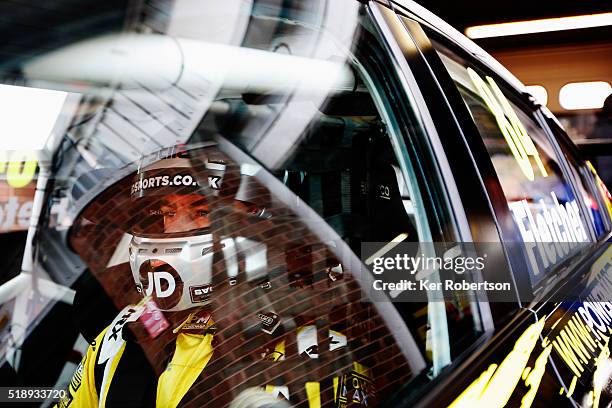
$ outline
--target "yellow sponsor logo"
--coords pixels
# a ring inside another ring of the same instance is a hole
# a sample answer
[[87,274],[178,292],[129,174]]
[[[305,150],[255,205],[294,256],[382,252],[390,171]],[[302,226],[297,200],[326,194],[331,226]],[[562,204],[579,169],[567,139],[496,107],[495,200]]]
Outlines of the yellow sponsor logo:
[[5,151],[0,151],[0,174],[6,174],[6,182],[12,187],[17,188],[24,187],[32,181],[34,177],[38,163],[35,151],[13,151],[9,152]]
[[[532,405],[545,372],[548,359],[553,350],[566,364],[574,376],[567,391],[567,396],[571,397],[574,392],[578,378],[586,372],[590,372],[587,367],[594,369],[593,388],[589,395],[593,408],[598,406],[602,389],[608,374],[604,367],[610,355],[609,340],[612,330],[612,303],[607,301],[612,294],[612,280],[609,276],[609,267],[612,262],[610,251],[606,251],[593,266],[588,280],[589,284],[597,277],[597,285],[564,324],[557,329],[561,320],[557,320],[551,327],[557,332],[552,338],[545,337],[541,342],[542,349],[531,368],[527,365],[531,354],[537,345],[545,323],[544,318],[528,327],[516,342],[513,349],[499,365],[493,364],[463,391],[450,406],[454,408],[491,407],[501,407],[507,404],[521,380],[528,389],[521,401],[521,407],[526,408]],[[560,394],[564,393],[565,389],[561,387]]]
[[[540,321],[529,326],[516,342],[514,348],[499,365],[493,364],[456,399],[449,407],[455,408],[496,407],[502,407],[506,405],[520,380],[525,372],[529,358],[538,341],[546,320],[542,319]],[[526,396],[522,406],[529,407],[545,370],[547,355],[537,360],[531,373],[525,376],[525,380],[531,387],[530,391]],[[550,347],[542,353],[550,353]]]
[[548,176],[547,172],[536,148],[531,138],[509,102],[493,79],[487,75],[486,81],[472,69],[468,68],[468,74],[478,93],[494,116],[498,126],[502,133],[511,152],[524,175],[532,182],[535,178],[535,173],[530,160],[533,159],[540,174],[544,177]]

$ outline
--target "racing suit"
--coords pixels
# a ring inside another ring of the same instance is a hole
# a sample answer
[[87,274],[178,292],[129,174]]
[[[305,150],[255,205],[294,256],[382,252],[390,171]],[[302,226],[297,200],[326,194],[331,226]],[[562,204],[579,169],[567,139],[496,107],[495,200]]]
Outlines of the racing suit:
[[[138,306],[126,306],[107,328],[102,331],[90,345],[74,374],[65,397],[56,404],[58,408],[79,408],[115,406],[132,407],[144,406],[173,407],[190,403],[186,395],[198,379],[203,373],[215,353],[214,330],[203,330],[204,334],[179,330],[174,341],[174,351],[164,371],[156,378],[139,345],[129,339],[127,325],[135,322],[139,316]],[[374,393],[370,380],[369,369],[355,361],[347,375],[334,376],[330,384],[333,389],[334,407],[356,406],[371,406]],[[304,359],[313,361],[319,356],[316,341],[317,331],[315,325],[306,325],[296,329],[295,334],[298,352]],[[304,381],[302,391],[309,408],[319,408],[323,405],[322,383],[315,381]],[[260,357],[271,363],[285,361],[287,337],[279,340]],[[263,385],[263,389],[281,399],[291,400],[289,387],[276,383]],[[329,330],[329,351],[340,350],[348,345],[345,337],[341,332]],[[215,328],[211,318],[205,325],[210,328]],[[222,402],[211,406],[225,406]],[[185,325],[189,318],[179,328]],[[218,384],[213,381],[212,386]]]

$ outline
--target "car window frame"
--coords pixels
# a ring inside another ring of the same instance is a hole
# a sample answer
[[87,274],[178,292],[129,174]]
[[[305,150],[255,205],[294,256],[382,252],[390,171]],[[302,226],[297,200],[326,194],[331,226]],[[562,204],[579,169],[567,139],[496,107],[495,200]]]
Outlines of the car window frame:
[[[400,74],[406,78],[407,93],[415,92],[420,96],[427,94],[427,100],[421,99],[417,107],[426,113],[430,142],[437,145],[436,153],[444,156],[443,164],[449,166],[444,175],[454,186],[463,188],[467,185],[459,184],[447,158],[452,155],[461,160],[468,170],[478,172],[474,157],[465,141],[465,136],[453,109],[447,102],[445,88],[439,84],[438,79],[429,65],[429,60],[423,55],[419,39],[414,38],[414,29],[420,30],[421,39],[429,40],[417,20],[412,19],[413,27],[406,27],[392,5],[375,4],[382,10],[388,11],[385,16],[381,16],[391,28],[388,34],[391,42],[395,41],[397,47],[391,50],[401,70]],[[491,315],[491,326],[487,328],[481,337],[454,359],[440,374],[418,389],[410,390],[409,383],[400,394],[409,395],[408,399],[413,401],[443,383],[468,361],[470,356],[483,349],[498,331],[506,327],[507,322],[526,314],[531,316],[529,310],[522,308],[517,295],[517,302],[496,303],[494,311],[491,303],[487,302]],[[489,192],[482,186],[472,182],[469,187],[476,187],[483,196],[483,200],[478,202],[461,200],[457,195],[458,202],[453,202],[452,206],[454,210],[459,209],[465,218],[470,220],[468,236],[472,240],[473,220],[483,221],[475,226],[480,227],[484,224],[488,224],[481,230],[489,234],[493,233],[496,241],[501,241],[497,222],[489,201]],[[463,156],[445,148],[442,143],[450,139],[462,146]],[[485,154],[486,161],[491,162],[480,135],[474,123],[474,131],[471,136],[482,143],[481,159]],[[439,138],[441,124],[448,125],[444,141]],[[509,279],[514,279],[510,263],[506,262],[502,266],[508,268]],[[442,105],[432,97],[431,90],[442,98]],[[507,203],[499,184],[498,199],[503,198],[506,209]],[[473,123],[466,106],[463,119],[467,118]],[[448,78],[458,98],[462,98],[449,77]],[[527,265],[521,255],[520,261]],[[492,175],[496,176],[491,164]],[[434,118],[444,120],[434,122]],[[483,212],[483,203],[487,210]],[[403,18],[411,18],[404,14]]]
[[[438,167],[440,163],[439,150],[437,152],[431,137],[435,129],[430,128],[431,118],[427,117],[429,111],[423,108],[421,89],[416,83],[413,77],[406,78],[406,71],[405,60],[397,56],[397,39],[394,34],[393,28],[389,26],[389,12],[395,16],[391,9],[381,4],[371,3],[369,7],[371,16],[383,44],[387,48],[385,57],[394,67],[394,85],[382,92],[387,100],[403,101],[404,109],[403,115],[394,108],[391,113],[397,121],[403,122],[398,129],[389,130],[389,137],[401,137],[400,144],[406,147],[408,156],[397,160],[405,160],[408,167],[414,167],[415,162],[430,165],[428,171],[421,173],[423,177],[418,177],[416,187],[423,195],[423,185],[428,189],[434,186],[440,188],[432,198],[440,200],[435,203],[425,202],[424,205],[437,211],[448,211],[450,214],[439,214],[438,219],[443,219],[450,224],[454,224],[454,236],[449,237],[448,231],[443,228],[439,229],[437,235],[432,228],[432,235],[428,238],[433,242],[456,242],[465,237],[461,224],[467,225],[467,219],[457,220],[455,212],[456,208],[451,202],[448,191],[448,183],[452,183],[452,187],[457,188],[452,178],[442,177],[443,172]],[[480,323],[484,331],[477,340],[481,341],[491,335],[493,326],[488,302],[483,301],[474,304],[481,319]],[[411,121],[417,122],[420,134],[413,134],[409,131],[410,127],[405,125]],[[455,358],[443,369],[456,365]],[[410,183],[414,181],[407,177],[406,181]],[[468,353],[468,350],[462,350],[460,354]],[[381,92],[378,88],[375,93]],[[414,150],[409,149],[416,146]]]
[[[497,177],[481,137],[459,93],[435,51],[420,19],[407,10],[398,8],[393,2],[391,8],[403,31],[396,40],[404,47],[402,56],[407,62],[404,69],[414,71],[414,76],[418,81],[418,88],[422,88],[426,82],[429,86],[422,91],[427,93],[427,103],[423,102],[423,109],[427,109],[435,120],[435,127],[432,120],[432,133],[436,135],[445,134],[443,139],[438,138],[434,141],[440,144],[440,149],[445,158],[445,163],[449,165],[448,173],[461,193],[452,206],[458,207],[468,221],[470,231],[469,242],[477,242],[502,243],[498,215],[493,210],[492,201],[505,199],[501,186],[497,184],[497,192],[492,192],[484,187],[496,187],[492,180]],[[521,306],[520,299],[530,295],[530,288],[523,284],[523,280],[516,279],[511,259],[515,258],[520,262],[524,261],[515,254],[504,249],[505,262],[499,265],[501,272],[497,277],[485,276],[487,279],[494,280],[502,276],[513,284],[516,294],[516,302],[501,302],[489,303],[492,322],[491,330],[502,325],[509,320]],[[461,103],[459,111],[454,108],[457,98]],[[469,140],[475,140],[475,145],[470,144]],[[409,41],[410,47],[405,46]]]

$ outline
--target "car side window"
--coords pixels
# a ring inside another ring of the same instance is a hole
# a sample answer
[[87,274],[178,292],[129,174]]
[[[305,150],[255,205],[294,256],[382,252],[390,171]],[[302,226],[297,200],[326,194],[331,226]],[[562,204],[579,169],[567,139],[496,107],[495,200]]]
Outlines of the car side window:
[[545,133],[529,110],[511,99],[512,92],[503,88],[503,83],[484,73],[468,61],[441,45],[436,44],[439,56],[450,74],[471,114],[490,156],[513,217],[526,248],[526,253],[531,269],[532,284],[536,285],[559,264],[569,258],[581,248],[583,243],[591,241],[587,219],[579,200],[561,167],[560,160]]
[[[307,128],[292,154],[273,172],[281,181],[323,218],[350,247],[359,256],[362,242],[375,242],[388,243],[400,239],[406,242],[424,242],[431,239],[430,225],[424,207],[434,207],[402,167],[403,152],[401,135],[394,133],[393,121],[397,120],[385,99],[384,90],[368,76],[374,65],[383,63],[361,50],[358,64],[352,69],[358,73],[359,93],[331,95],[320,109],[320,112]],[[399,306],[408,317],[409,326],[429,364],[445,366],[482,332],[479,320],[472,317],[480,313],[474,304],[459,300],[432,307],[431,303],[410,303]],[[443,339],[433,339],[443,333]],[[415,134],[419,125],[414,123]]]
[[[376,300],[371,282],[375,279],[361,258],[361,244],[369,242],[383,246],[401,242],[431,242],[434,228],[440,230],[441,208],[448,210],[446,201],[430,199],[422,170],[415,170],[433,159],[429,153],[418,155],[410,140],[427,141],[425,131],[412,112],[416,111],[404,96],[384,42],[368,13],[362,13],[359,32],[351,50],[333,50],[330,60],[346,61],[345,72],[354,81],[296,90],[250,88],[237,92],[234,82],[223,83],[188,144],[183,146],[208,207],[203,211],[212,246],[191,253],[203,263],[199,272],[211,270],[213,308],[219,327],[215,334],[215,356],[222,370],[210,370],[211,377],[195,384],[191,393],[212,406],[223,405],[224,398],[235,397],[247,387],[261,387],[300,406],[319,399],[321,406],[376,406],[408,385],[414,390],[439,375],[470,348],[483,333],[485,300],[476,301],[471,290],[453,290],[447,300],[430,299],[426,290],[422,299],[397,302],[383,289]],[[71,244],[117,304],[126,300],[125,292],[114,290],[116,277],[130,272],[126,263],[105,262],[127,256],[125,233],[132,230],[136,219],[138,230],[146,234],[166,223],[167,214],[142,206],[129,206],[134,185],[130,174],[102,193],[80,213],[71,234]],[[276,44],[282,40],[283,48],[294,49],[306,33],[277,30],[275,18],[258,15],[258,33],[269,24],[273,38],[266,56],[278,57]],[[95,237],[113,237],[112,244],[96,247],[89,245]],[[209,400],[211,387],[224,390],[216,400]],[[236,68],[250,78],[250,66],[238,63]],[[425,271],[426,278],[439,272],[432,268]],[[295,24],[301,30],[312,30],[311,25]],[[187,285],[175,285],[184,297]],[[299,59],[302,68],[306,71],[308,60]],[[158,354],[155,363],[163,364],[163,355]],[[317,39],[321,33],[307,31]]]
[[[356,74],[354,90],[328,94],[300,135],[292,138],[296,141],[282,159],[266,169],[297,197],[298,206],[306,205],[320,217],[303,220],[309,225],[315,225],[323,220],[352,251],[357,257],[361,257],[361,244],[369,242],[385,244],[396,242],[431,242],[432,230],[439,227],[428,217],[440,203],[433,202],[419,186],[413,172],[415,165],[408,157],[406,140],[400,132],[406,130],[414,138],[426,138],[422,125],[404,117],[401,126],[398,117],[406,101],[398,101],[389,95],[389,89],[399,87],[382,43],[372,26],[364,23],[364,29],[355,46],[355,58],[350,70]],[[396,303],[392,305],[402,316],[427,367],[417,374],[427,380],[437,375],[472,344],[483,332],[481,311],[466,292],[452,300]],[[245,133],[227,135],[230,140],[251,155],[262,161],[257,150]],[[296,263],[309,260],[313,255],[302,255],[303,249],[297,246],[292,256]],[[248,112],[258,107],[246,105],[240,111]],[[308,268],[306,281],[311,281],[313,275]],[[282,110],[279,104],[273,111]],[[420,156],[419,160],[432,160]]]

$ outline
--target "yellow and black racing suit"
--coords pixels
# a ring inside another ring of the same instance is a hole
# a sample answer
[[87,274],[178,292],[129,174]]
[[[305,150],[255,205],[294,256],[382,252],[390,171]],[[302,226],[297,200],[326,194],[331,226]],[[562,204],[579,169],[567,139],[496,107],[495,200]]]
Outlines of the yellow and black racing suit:
[[[340,353],[339,358],[317,360],[323,344],[317,344],[317,329],[315,324],[301,325],[288,335],[275,338],[265,352],[255,346],[262,344],[256,338],[236,347],[256,351],[258,361],[244,359],[245,354],[239,355],[217,351],[213,331],[202,334],[179,331],[172,336],[171,353],[160,376],[155,375],[147,358],[138,343],[129,339],[127,325],[136,321],[137,306],[128,306],[122,310],[109,326],[100,333],[88,348],[69,385],[67,396],[57,403],[58,408],[105,407],[118,406],[127,407],[154,406],[166,408],[181,406],[226,406],[241,390],[255,386],[271,393],[279,398],[311,408],[326,406],[344,407],[351,406],[372,406],[375,396],[370,370],[364,365],[347,358],[347,337],[339,331],[326,330],[325,352]],[[290,369],[274,368],[272,364],[290,362]],[[296,377],[289,387],[281,380],[292,374]],[[292,352],[299,355],[290,357],[287,348]],[[223,340],[231,343],[237,340],[231,338]],[[259,364],[263,364],[268,368],[258,369]],[[272,374],[261,374],[272,369]],[[210,362],[216,356],[216,365]],[[233,356],[230,362],[227,356]],[[231,367],[240,367],[240,371]]]

